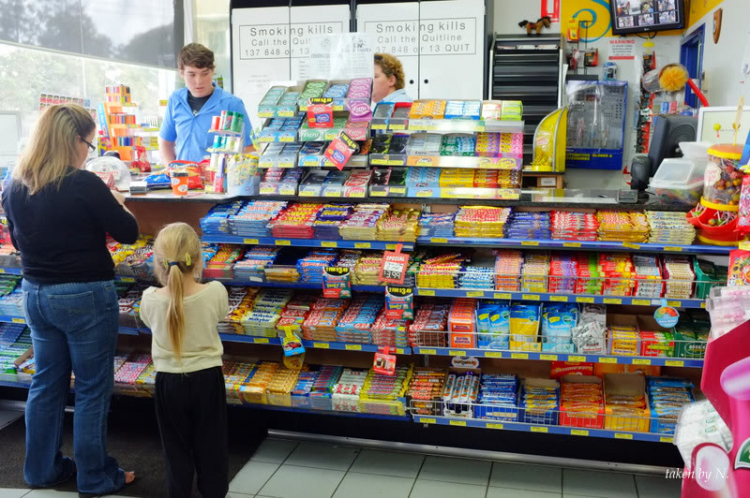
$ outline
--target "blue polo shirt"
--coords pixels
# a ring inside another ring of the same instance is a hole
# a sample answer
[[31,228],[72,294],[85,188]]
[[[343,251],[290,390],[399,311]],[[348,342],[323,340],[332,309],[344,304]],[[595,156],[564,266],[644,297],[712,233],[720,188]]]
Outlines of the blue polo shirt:
[[252,125],[242,100],[218,87],[214,87],[213,94],[195,116],[187,100],[188,88],[183,88],[174,92],[169,99],[163,123],[160,132],[160,137],[166,141],[175,142],[176,159],[190,161],[199,162],[209,154],[206,149],[212,147],[214,135],[208,133],[211,126],[212,117],[220,114],[222,110],[237,112],[244,115],[244,146],[252,145]]

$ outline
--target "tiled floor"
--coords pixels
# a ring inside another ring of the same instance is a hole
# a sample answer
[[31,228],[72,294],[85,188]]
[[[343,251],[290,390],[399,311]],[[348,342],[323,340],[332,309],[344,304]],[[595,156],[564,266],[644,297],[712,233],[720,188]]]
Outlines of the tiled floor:
[[[372,498],[376,497],[399,498],[466,498],[680,498],[680,481],[651,476],[577,470],[552,467],[471,460],[365,449],[314,443],[267,439],[230,484],[229,497],[236,498],[350,498]],[[73,498],[78,494],[50,491],[0,489],[0,498]]]
[[235,498],[302,498],[364,498],[379,497],[402,498],[534,498],[680,498],[680,481],[670,481],[658,477],[606,472],[600,472],[431,456],[314,443],[267,439],[230,485],[230,497]]

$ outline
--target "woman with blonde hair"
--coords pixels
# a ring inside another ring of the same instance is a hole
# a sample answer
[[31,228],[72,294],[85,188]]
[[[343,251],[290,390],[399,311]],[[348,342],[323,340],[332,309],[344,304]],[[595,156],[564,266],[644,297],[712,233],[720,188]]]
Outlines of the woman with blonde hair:
[[[114,284],[113,262],[106,246],[107,233],[122,243],[134,243],[138,235],[138,226],[134,217],[124,206],[124,198],[107,187],[95,174],[82,169],[94,139],[95,121],[85,109],[75,104],[63,104],[50,107],[41,115],[33,135],[12,175],[12,181],[3,192],[2,200],[13,245],[21,252],[23,272],[23,306],[33,343],[36,371],[33,376],[26,406],[26,450],[24,478],[31,487],[50,487],[76,476],[80,496],[95,496],[116,492],[135,478],[132,472],[124,472],[106,450],[107,418],[114,380],[114,358],[119,326],[119,306]],[[63,419],[72,371],[75,376],[74,460],[62,456]]]
[[228,294],[223,284],[213,281],[207,284],[199,283],[203,267],[201,242],[195,231],[186,223],[174,223],[162,228],[154,243],[154,262],[156,275],[163,288],[151,287],[144,291],[140,310],[141,319],[152,329],[152,356],[156,372],[155,401],[157,418],[165,457],[167,493],[170,498],[192,497],[193,480],[197,472],[197,487],[204,498],[224,498],[228,491],[227,428],[226,395],[222,365],[223,347],[217,331],[218,324],[228,314]]
[[400,102],[412,102],[412,98],[404,91],[405,83],[405,77],[402,63],[394,56],[390,54],[380,53],[374,54],[374,73],[372,98],[374,103],[385,102],[395,103]]

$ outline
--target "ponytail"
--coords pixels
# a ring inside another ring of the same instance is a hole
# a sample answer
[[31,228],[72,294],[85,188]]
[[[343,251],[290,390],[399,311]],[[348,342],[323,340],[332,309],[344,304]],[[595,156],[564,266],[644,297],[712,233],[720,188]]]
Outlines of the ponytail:
[[192,274],[193,278],[199,278],[202,268],[202,253],[200,240],[193,228],[184,223],[174,223],[164,227],[159,234],[154,242],[154,271],[160,283],[167,288],[169,299],[167,314],[167,331],[175,357],[180,360],[182,352],[182,341],[185,329],[184,296],[184,279],[187,274]]
[[184,332],[185,325],[184,308],[183,304],[184,294],[182,271],[179,264],[174,264],[169,266],[167,281],[167,285],[169,296],[167,327],[172,346],[174,353],[178,360],[181,358],[182,337]]

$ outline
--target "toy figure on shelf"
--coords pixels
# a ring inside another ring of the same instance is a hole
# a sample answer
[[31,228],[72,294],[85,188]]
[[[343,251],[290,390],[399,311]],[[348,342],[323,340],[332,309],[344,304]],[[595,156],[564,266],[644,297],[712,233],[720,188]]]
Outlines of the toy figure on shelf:
[[532,32],[536,32],[537,36],[541,34],[543,28],[550,28],[551,24],[551,19],[549,16],[545,16],[539,19],[538,19],[536,23],[531,22],[527,20],[522,21],[518,24],[522,28],[526,28],[527,35],[531,36]]

